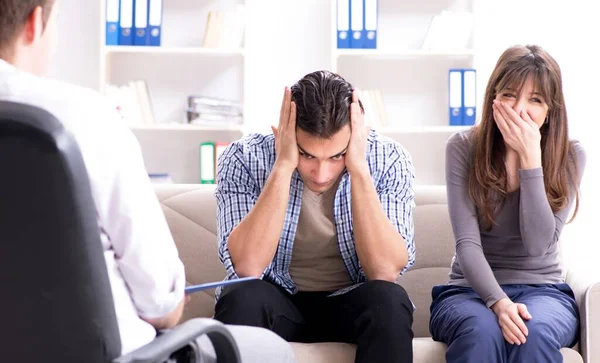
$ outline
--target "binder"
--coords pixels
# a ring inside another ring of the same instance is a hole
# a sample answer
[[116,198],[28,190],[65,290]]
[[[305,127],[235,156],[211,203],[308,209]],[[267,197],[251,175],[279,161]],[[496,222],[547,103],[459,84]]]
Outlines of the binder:
[[204,142],[200,144],[200,184],[215,184],[215,144],[212,142]]
[[364,17],[363,0],[350,0],[350,26],[352,35],[350,41],[350,48],[364,48],[364,33],[365,33],[363,24],[364,22]]
[[119,44],[119,12],[120,0],[107,0],[106,5],[106,35],[105,44],[108,46],[115,46]]
[[258,279],[255,277],[242,277],[244,278],[239,278],[206,283],[197,285],[190,285],[185,287],[184,291],[186,295],[188,295],[197,292],[215,288],[221,286],[225,286]]
[[350,33],[349,35],[350,27],[350,0],[337,0],[337,49],[346,49],[350,48]]
[[363,7],[364,5],[364,30],[363,47],[369,49],[377,49],[377,38],[378,16],[378,0],[364,0]]
[[149,18],[148,22],[149,30],[149,46],[161,46],[162,32],[163,1],[164,0],[149,0]]
[[463,84],[463,69],[449,69],[449,80],[448,84],[449,86],[448,90],[449,102],[449,125],[456,126],[463,125]]
[[129,46],[133,45],[133,36],[132,32],[133,24],[133,16],[134,12],[133,5],[133,0],[121,0],[120,8],[119,31],[119,45],[125,46]]
[[463,121],[463,125],[468,126],[475,125],[476,117],[476,69],[463,69],[463,104],[464,108]]
[[148,22],[148,0],[134,0],[134,46],[144,46],[149,45]]

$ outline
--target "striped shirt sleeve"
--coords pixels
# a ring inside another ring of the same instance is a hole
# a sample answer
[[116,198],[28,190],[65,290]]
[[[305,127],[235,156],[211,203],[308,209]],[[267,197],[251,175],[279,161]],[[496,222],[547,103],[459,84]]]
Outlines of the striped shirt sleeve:
[[245,217],[250,211],[257,201],[259,194],[256,184],[244,162],[243,153],[239,144],[235,143],[227,148],[219,158],[217,165],[217,186],[215,194],[217,205],[217,223],[218,251],[219,257],[227,272],[227,279],[232,279],[238,277],[235,271],[228,248],[228,238],[233,230]]
[[415,260],[414,230],[413,211],[415,206],[413,185],[415,177],[415,171],[410,157],[405,154],[403,150],[396,149],[392,154],[387,156],[394,160],[380,182],[377,189],[382,206],[389,219],[405,241],[408,254],[408,264],[402,269],[400,274],[404,273],[414,264]]

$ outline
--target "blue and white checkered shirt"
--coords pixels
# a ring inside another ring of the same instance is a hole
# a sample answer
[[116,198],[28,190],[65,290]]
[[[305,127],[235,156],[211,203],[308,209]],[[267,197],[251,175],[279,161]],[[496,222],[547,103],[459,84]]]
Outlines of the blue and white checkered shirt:
[[[217,231],[219,246],[219,256],[228,273],[226,279],[233,279],[238,277],[233,266],[227,243],[230,234],[249,212],[255,204],[270,174],[276,159],[273,135],[253,134],[231,144],[218,159],[216,199],[217,199]],[[375,131],[371,131],[368,140],[367,158],[372,178],[382,206],[388,217],[405,241],[408,252],[408,263],[401,274],[414,264],[415,256],[413,215],[414,203],[414,170],[410,156],[398,143],[379,135]],[[288,292],[293,294],[297,292],[297,288],[289,273],[294,240],[301,207],[304,184],[297,171],[292,176],[288,206],[278,248],[272,261],[263,273],[262,278],[284,288]],[[341,256],[354,286],[367,280],[356,253],[353,235],[351,192],[351,177],[345,171],[341,178],[334,200],[334,217]],[[220,293],[218,288],[217,297]]]

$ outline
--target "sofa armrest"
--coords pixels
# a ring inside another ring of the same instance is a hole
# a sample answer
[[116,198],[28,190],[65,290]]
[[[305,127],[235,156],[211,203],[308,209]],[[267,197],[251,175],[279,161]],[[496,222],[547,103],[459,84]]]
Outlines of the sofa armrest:
[[[223,324],[213,319],[198,318],[189,320],[160,335],[150,343],[128,354],[113,360],[113,363],[131,363],[152,362],[161,363],[169,361],[171,355],[191,343],[195,342],[196,338],[206,334],[213,344],[217,357],[217,362],[232,362],[236,363],[241,362],[240,353],[232,335]],[[194,349],[198,349],[198,346],[193,345]]]
[[592,283],[572,272],[573,271],[567,271],[566,281],[572,289],[578,304],[580,313],[580,351],[583,358],[586,363],[600,363],[600,345],[593,343],[600,341],[600,282]]

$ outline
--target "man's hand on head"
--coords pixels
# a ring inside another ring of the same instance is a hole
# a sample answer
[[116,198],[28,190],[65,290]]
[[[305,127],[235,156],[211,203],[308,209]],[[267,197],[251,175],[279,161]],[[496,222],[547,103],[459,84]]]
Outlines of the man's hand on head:
[[351,137],[345,158],[346,168],[350,174],[365,173],[369,173],[369,167],[366,159],[367,147],[367,137],[371,128],[365,125],[364,115],[360,107],[358,96],[358,91],[354,90],[352,94],[352,102],[350,108]]
[[298,165],[299,155],[296,138],[296,105],[291,99],[291,90],[286,86],[284,93],[280,114],[279,124],[277,128],[271,127],[275,138],[276,160],[275,167],[293,172]]

